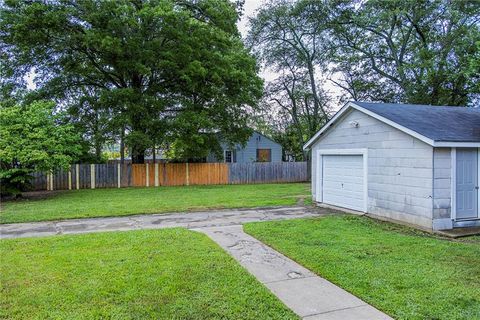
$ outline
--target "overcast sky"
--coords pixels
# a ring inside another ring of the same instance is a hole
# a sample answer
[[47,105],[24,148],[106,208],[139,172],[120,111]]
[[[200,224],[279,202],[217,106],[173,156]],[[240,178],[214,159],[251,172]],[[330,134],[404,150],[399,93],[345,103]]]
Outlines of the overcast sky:
[[[245,0],[244,7],[244,12],[241,20],[237,24],[237,26],[242,35],[243,39],[247,36],[248,30],[248,18],[255,16],[257,9],[265,2],[262,0]],[[275,79],[276,75],[273,73],[263,69],[260,75],[264,80],[269,81]]]
[[255,15],[255,11],[261,6],[264,1],[262,0],[245,0],[244,7],[244,13],[241,20],[239,21],[237,25],[239,30],[242,34],[243,37],[245,37],[247,33],[247,27],[248,17],[254,16]]

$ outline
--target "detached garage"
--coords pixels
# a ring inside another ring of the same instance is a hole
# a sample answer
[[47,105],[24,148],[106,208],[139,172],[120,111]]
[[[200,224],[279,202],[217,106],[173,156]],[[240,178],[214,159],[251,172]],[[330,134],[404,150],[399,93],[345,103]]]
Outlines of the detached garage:
[[315,201],[322,204],[353,210],[417,225],[424,228],[437,230],[480,225],[480,199],[479,192],[480,170],[480,109],[459,107],[349,102],[303,147],[312,151],[312,194]]

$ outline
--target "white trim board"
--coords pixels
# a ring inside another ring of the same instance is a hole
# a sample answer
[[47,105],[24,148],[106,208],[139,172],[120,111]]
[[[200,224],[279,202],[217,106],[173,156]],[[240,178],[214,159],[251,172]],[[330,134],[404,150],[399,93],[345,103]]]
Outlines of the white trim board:
[[363,158],[363,187],[364,199],[363,212],[367,213],[368,209],[368,149],[364,148],[358,149],[322,149],[318,150],[317,155],[316,172],[316,176],[314,177],[316,186],[315,193],[315,201],[323,203],[323,155],[361,155]]
[[456,148],[451,148],[451,216],[452,220],[456,220]]
[[326,123],[309,141],[307,141],[303,147],[304,150],[308,150],[320,137],[322,134],[335,124],[336,121],[350,109],[354,109],[366,114],[401,131],[410,135],[434,147],[476,147],[480,148],[480,142],[457,142],[439,141],[435,141],[417,132],[403,126],[397,123],[377,114],[358,105],[353,102],[348,102],[345,106],[340,109],[331,120]]
[[438,142],[434,142],[433,147],[449,147],[470,148],[480,148],[480,143],[472,142],[448,142],[436,141]]

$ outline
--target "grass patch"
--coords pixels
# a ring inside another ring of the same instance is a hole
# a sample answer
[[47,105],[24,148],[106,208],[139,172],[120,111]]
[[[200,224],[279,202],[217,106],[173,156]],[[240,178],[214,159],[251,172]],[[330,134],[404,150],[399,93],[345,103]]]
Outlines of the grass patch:
[[141,188],[103,189],[86,189],[61,192],[41,200],[25,200],[4,202],[0,214],[0,223],[10,223],[80,218],[114,216],[199,210],[210,209],[291,205],[295,205],[299,199],[310,199],[309,185],[302,183],[284,184],[229,185],[215,186],[193,186]]
[[247,232],[325,278],[338,285],[397,319],[480,319],[480,243],[479,238],[471,237],[464,240],[449,240],[440,238],[412,229],[388,223],[380,222],[364,217],[345,215],[337,215],[323,218],[253,223],[244,226]]
[[158,230],[119,232],[9,240],[0,241],[2,257],[0,261],[0,318],[17,319],[184,319],[258,319],[262,318],[281,319],[297,319],[295,315],[220,248],[204,235],[183,229]]

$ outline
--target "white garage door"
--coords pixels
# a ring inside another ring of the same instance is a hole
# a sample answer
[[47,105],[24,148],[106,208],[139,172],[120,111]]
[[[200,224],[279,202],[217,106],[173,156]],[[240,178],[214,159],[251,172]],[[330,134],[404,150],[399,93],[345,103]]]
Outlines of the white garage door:
[[324,203],[346,208],[360,211],[364,211],[364,184],[363,155],[323,155],[323,201]]

